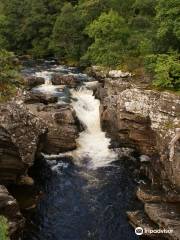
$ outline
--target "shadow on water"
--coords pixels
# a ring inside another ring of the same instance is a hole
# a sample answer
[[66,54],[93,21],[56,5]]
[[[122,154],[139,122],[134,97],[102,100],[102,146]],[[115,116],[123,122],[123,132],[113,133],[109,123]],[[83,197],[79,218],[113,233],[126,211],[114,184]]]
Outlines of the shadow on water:
[[36,168],[37,173],[40,172],[40,176],[36,176],[36,180],[39,187],[44,193],[37,209],[31,216],[32,225],[24,235],[23,240],[134,240],[138,239],[128,222],[126,211],[131,209],[135,205],[134,192],[135,185],[127,169],[123,166],[123,162],[119,161],[108,167],[104,167],[94,170],[87,169],[86,167],[80,167],[75,165],[70,161],[64,159],[55,163],[55,161],[45,161],[39,162]]

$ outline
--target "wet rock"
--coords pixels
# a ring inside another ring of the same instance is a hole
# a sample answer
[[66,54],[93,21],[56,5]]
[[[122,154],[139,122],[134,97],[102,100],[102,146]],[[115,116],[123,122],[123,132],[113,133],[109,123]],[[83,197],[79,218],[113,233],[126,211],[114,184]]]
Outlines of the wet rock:
[[144,203],[150,203],[148,202],[155,203],[159,203],[163,202],[172,203],[179,203],[180,201],[180,194],[179,194],[175,191],[170,191],[167,193],[161,189],[162,190],[155,189],[151,185],[151,187],[145,185],[145,186],[142,187],[142,186],[139,187],[136,194],[137,194],[138,199]]
[[[157,225],[148,218],[143,211],[139,210],[135,211],[128,211],[127,213],[130,223],[134,228],[138,227],[142,227],[140,228],[150,230],[157,229]],[[144,232],[144,236],[145,235],[152,238],[156,236],[155,235],[145,234]]]
[[169,234],[169,239],[175,239],[179,240],[180,238],[180,207],[179,205],[171,204],[160,204],[152,203],[148,203],[146,204],[145,205],[145,211],[146,213],[153,222],[157,223],[160,229],[168,229],[173,231],[171,232],[173,233]]
[[63,152],[69,151],[74,149],[77,147],[76,140],[77,139],[79,135],[79,131],[81,131],[82,127],[76,116],[76,115],[73,109],[70,105],[54,105],[46,106],[39,108],[39,106],[35,106],[34,104],[30,105],[27,105],[30,110],[37,116],[45,121],[48,129],[47,137],[46,138],[44,147],[42,151],[47,154],[57,154]]
[[58,97],[54,96],[51,94],[45,94],[40,92],[36,92],[30,91],[31,92],[27,92],[25,96],[24,102],[27,104],[40,103],[47,104],[52,103],[56,103],[58,101]]
[[29,77],[25,77],[24,79],[26,86],[30,88],[30,89],[37,86],[45,83],[45,79],[41,77],[31,76],[27,76]]
[[65,75],[55,74],[53,75],[51,80],[53,85],[65,85],[69,87],[75,87],[82,82],[75,76],[73,75]]
[[18,180],[17,179],[17,184],[20,185],[25,185],[28,186],[26,185],[30,186],[34,185],[34,180],[30,177],[26,175],[22,176],[24,175],[20,176]]
[[17,201],[11,196],[6,188],[2,185],[0,185],[0,215],[7,217],[9,229],[9,233],[12,239],[14,238],[18,231],[18,235],[21,232],[24,226],[25,222],[25,220],[21,214],[19,208]]
[[36,155],[40,150],[40,143],[42,139],[46,132],[46,128],[44,123],[27,110],[23,104],[20,104],[11,102],[9,103],[0,105],[0,173],[0,181],[7,183],[12,182],[16,182],[19,176],[26,174],[29,167],[32,166]]

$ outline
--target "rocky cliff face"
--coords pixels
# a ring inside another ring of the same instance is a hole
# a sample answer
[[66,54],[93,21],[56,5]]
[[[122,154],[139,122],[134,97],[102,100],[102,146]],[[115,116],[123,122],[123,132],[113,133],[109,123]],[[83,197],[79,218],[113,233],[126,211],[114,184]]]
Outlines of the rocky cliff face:
[[16,232],[21,230],[24,224],[24,219],[20,213],[17,201],[10,195],[8,191],[3,185],[7,186],[7,188],[11,190],[11,184],[20,185],[33,185],[33,179],[28,176],[28,170],[34,163],[35,159],[37,159],[41,151],[47,154],[57,154],[61,152],[72,150],[76,148],[76,139],[81,129],[81,125],[72,107],[68,104],[52,104],[51,101],[47,100],[46,104],[42,103],[39,99],[34,103],[23,103],[24,96],[21,95],[16,97],[22,101],[15,101],[0,105],[0,184],[4,184],[0,186],[0,215],[4,215],[8,220],[10,233],[11,237],[16,236]]
[[40,140],[45,133],[47,129],[44,123],[39,119],[29,112],[23,104],[10,102],[12,103],[5,104],[0,105],[0,182],[3,183],[3,182],[8,183],[17,182],[22,175],[26,175],[28,168],[33,165],[34,160],[39,146]]
[[[41,145],[45,136],[47,129],[46,125],[38,118],[27,110],[27,109],[22,103],[14,102],[8,102],[10,103],[0,105],[0,184],[5,184],[3,185],[9,186],[9,184],[29,185],[33,185],[33,179],[28,176],[28,170],[33,164],[35,160],[35,156],[38,154],[41,149]],[[11,196],[6,188],[2,185],[0,185],[0,215],[4,215],[8,219],[9,231],[11,237],[13,240],[15,236],[16,238],[16,233],[21,231],[24,225],[25,221],[22,215],[21,215],[17,201]]]
[[[155,226],[159,228],[168,227],[174,229],[174,235],[167,235],[167,239],[179,239],[180,234],[177,229],[180,228],[180,211],[177,207],[180,199],[179,190],[180,192],[180,177],[179,173],[180,165],[180,96],[173,93],[165,92],[161,92],[154,90],[148,89],[147,85],[143,83],[135,83],[132,78],[101,78],[101,83],[96,92],[97,97],[101,99],[101,118],[102,128],[108,132],[108,135],[122,146],[133,146],[140,153],[141,166],[140,170],[142,174],[146,175],[151,182],[140,187],[137,196],[144,204],[144,213],[129,213],[129,216],[134,226],[138,226],[140,222],[147,218],[149,222],[145,226]],[[176,222],[170,221],[176,218]],[[164,197],[162,199],[162,193]]]

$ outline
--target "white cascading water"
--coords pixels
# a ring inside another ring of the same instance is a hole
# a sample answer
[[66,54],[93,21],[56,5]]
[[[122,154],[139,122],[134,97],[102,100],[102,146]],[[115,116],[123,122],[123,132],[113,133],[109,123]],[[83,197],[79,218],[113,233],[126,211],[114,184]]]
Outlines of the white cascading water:
[[49,71],[43,71],[39,72],[36,72],[35,75],[37,77],[41,77],[45,79],[45,83],[35,88],[36,89],[41,92],[47,93],[48,94],[52,94],[58,92],[56,91],[58,87],[59,86],[52,85],[52,81],[51,80],[53,72]]
[[78,159],[82,160],[87,158],[89,161],[90,168],[96,169],[97,168],[107,166],[113,161],[116,160],[116,155],[114,151],[108,148],[110,144],[110,139],[106,138],[105,133],[101,130],[100,121],[100,115],[99,111],[100,103],[93,95],[93,92],[84,87],[77,91],[73,89],[72,94],[75,99],[72,104],[76,112],[77,116],[80,120],[86,127],[85,131],[82,132],[77,140],[78,146],[77,150],[74,151],[73,154]]
[[[76,112],[77,116],[85,127],[85,131],[81,132],[79,138],[77,139],[78,147],[76,150],[64,154],[54,155],[44,155],[47,159],[54,158],[57,156],[64,156],[70,155],[79,160],[81,165],[83,160],[87,160],[89,168],[96,169],[100,167],[108,166],[112,161],[116,160],[117,156],[115,152],[109,148],[110,143],[110,139],[105,136],[105,132],[101,131],[100,120],[100,115],[99,111],[100,103],[98,99],[93,96],[93,91],[88,89],[88,87],[97,83],[98,82],[87,82],[86,84],[87,86],[82,87],[78,90],[73,90],[71,91],[73,99],[72,105]],[[58,90],[57,91],[58,86],[52,85],[51,78],[53,72],[49,71],[44,71],[40,72],[36,72],[36,77],[42,77],[45,79],[45,83],[36,88],[40,91],[44,93],[51,94],[55,94]]]

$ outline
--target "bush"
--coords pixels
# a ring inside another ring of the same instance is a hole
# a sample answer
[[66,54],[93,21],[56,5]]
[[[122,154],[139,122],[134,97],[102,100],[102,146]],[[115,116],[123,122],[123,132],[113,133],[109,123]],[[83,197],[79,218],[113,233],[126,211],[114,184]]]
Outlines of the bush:
[[0,217],[0,240],[9,240],[8,233],[8,226],[7,219],[5,217],[1,216]]
[[176,91],[180,90],[180,68],[179,55],[174,53],[174,54],[173,53],[169,54],[149,55],[146,59],[145,63],[146,69],[154,75],[153,85],[159,88],[176,90]]

